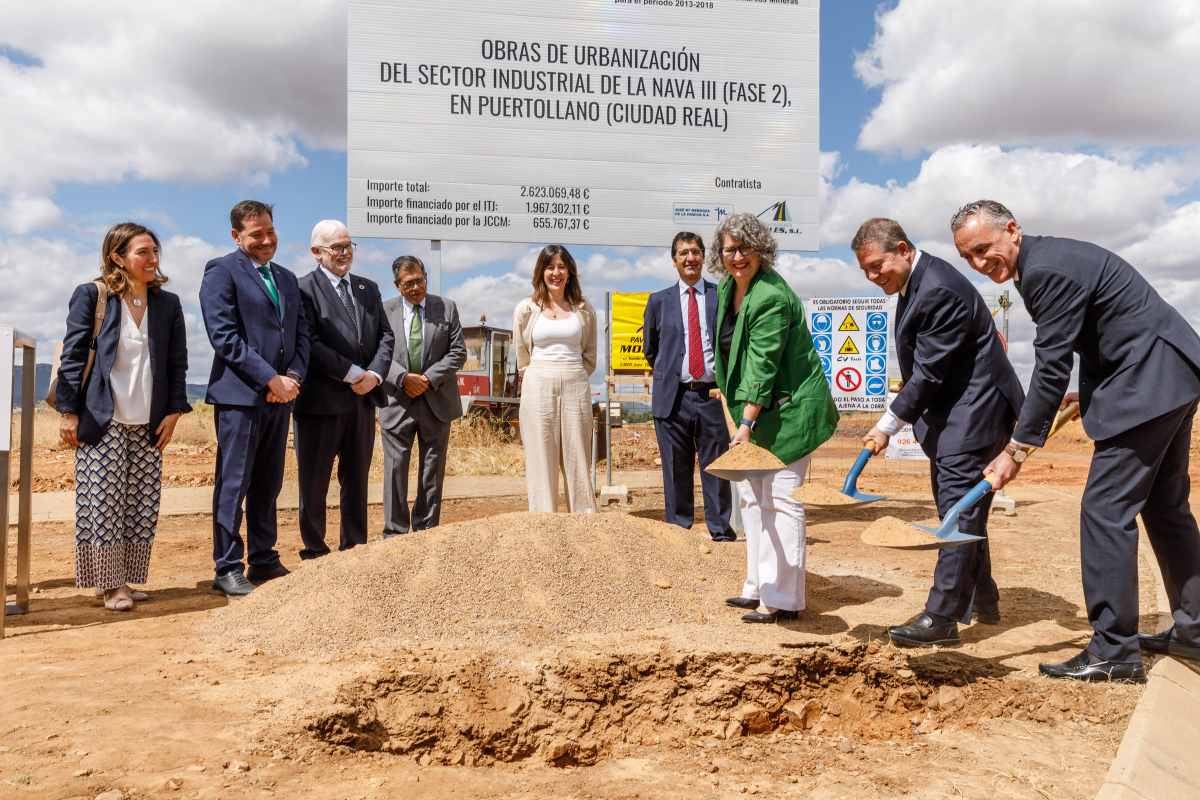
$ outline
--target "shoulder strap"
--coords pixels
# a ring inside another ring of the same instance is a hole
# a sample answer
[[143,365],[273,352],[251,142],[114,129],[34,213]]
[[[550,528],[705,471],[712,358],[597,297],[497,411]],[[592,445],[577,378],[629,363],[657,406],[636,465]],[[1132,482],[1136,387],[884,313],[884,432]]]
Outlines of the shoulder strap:
[[93,345],[99,333],[106,315],[108,295],[108,286],[102,281],[98,280],[93,282],[96,286],[98,291],[96,306],[94,310],[94,316],[92,334]]

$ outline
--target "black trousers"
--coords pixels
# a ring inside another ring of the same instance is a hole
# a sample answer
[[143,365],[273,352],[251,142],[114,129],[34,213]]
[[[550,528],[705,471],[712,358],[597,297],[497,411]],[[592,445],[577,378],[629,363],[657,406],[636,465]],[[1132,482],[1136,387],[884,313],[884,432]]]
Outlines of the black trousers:
[[1140,514],[1161,571],[1174,620],[1176,636],[1185,643],[1200,645],[1200,533],[1189,506],[1190,482],[1188,474],[1190,437],[1197,402],[1188,404],[1109,439],[1096,442],[1082,504],[1080,521],[1082,574],[1088,617],[1095,631],[1087,650],[1101,659],[1122,662],[1139,661],[1137,533],[1136,517]]
[[687,529],[692,527],[694,519],[694,472],[698,453],[706,524],[711,535],[730,531],[731,491],[729,482],[704,472],[704,468],[727,450],[729,438],[720,401],[699,392],[680,388],[669,417],[653,419],[660,452],[664,485],[665,521]]
[[327,496],[335,457],[338,463],[337,475],[340,488],[340,527],[339,550],[345,550],[367,542],[367,510],[369,475],[375,437],[375,408],[368,398],[355,396],[352,409],[342,414],[331,415],[295,414],[295,445],[298,464],[300,529],[303,546],[300,557],[316,557],[330,552],[325,540]]
[[[440,512],[451,423],[441,421],[433,413],[424,397],[414,399],[398,425],[383,428],[382,437],[385,457],[384,474],[384,533],[404,533],[436,527],[440,521]],[[411,512],[408,503],[409,465],[415,439],[418,452],[417,476],[418,486]]]
[[[247,549],[249,566],[268,568],[280,562],[275,547],[277,540],[277,501],[282,485],[286,447],[291,410],[291,404],[265,404],[258,406],[215,405],[214,414],[218,444],[213,494],[213,557],[217,575],[243,570],[242,561]],[[244,544],[240,534],[244,501],[248,535]]]
[[[989,492],[976,505],[959,516],[958,531],[985,537],[983,541],[940,549],[932,586],[926,602],[926,612],[968,624],[975,604],[995,607],[998,601],[998,589],[991,573],[990,549],[987,539],[987,521],[994,494]],[[990,447],[936,458],[931,460],[931,483],[940,518],[983,478],[983,470],[1003,449],[1009,440],[1006,435]]]

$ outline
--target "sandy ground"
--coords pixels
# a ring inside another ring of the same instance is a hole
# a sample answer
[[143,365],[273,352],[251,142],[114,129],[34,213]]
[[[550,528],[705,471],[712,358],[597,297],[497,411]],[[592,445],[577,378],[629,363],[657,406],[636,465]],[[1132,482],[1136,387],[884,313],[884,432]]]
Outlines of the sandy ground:
[[[738,585],[711,585],[690,620],[641,619],[632,607],[628,629],[619,635],[576,635],[534,649],[486,651],[448,643],[290,657],[210,636],[226,600],[211,592],[210,521],[203,517],[165,519],[160,526],[148,588],[154,598],[127,615],[105,611],[89,591],[72,586],[72,530],[69,524],[43,524],[34,530],[33,613],[8,619],[8,637],[0,645],[0,798],[92,798],[114,788],[126,797],[505,798],[685,798],[751,795],[826,798],[1089,798],[1098,790],[1141,688],[1063,684],[1037,677],[1036,663],[1070,656],[1087,641],[1078,567],[1078,497],[1087,464],[1085,441],[1066,438],[1030,463],[1011,493],[1019,502],[1017,515],[992,517],[993,562],[1001,589],[1002,625],[963,628],[963,646],[934,652],[899,651],[880,640],[885,628],[920,610],[935,555],[868,548],[857,537],[862,528],[884,513],[912,521],[932,517],[927,478],[916,464],[871,464],[859,488],[889,495],[886,502],[852,509],[809,507],[809,609],[799,621],[773,626],[747,626],[720,604]],[[524,509],[524,497],[448,503],[445,523]],[[839,482],[854,444],[843,436],[814,466],[816,481]],[[281,551],[285,565],[300,569],[298,527],[294,513],[281,515]],[[1156,628],[1155,575],[1142,558],[1142,629]],[[711,546],[715,574],[730,574],[744,556],[741,543]],[[662,495],[643,492],[625,509],[655,517]],[[692,532],[698,548],[708,542],[701,525]],[[371,525],[381,528],[381,508],[375,507]]]

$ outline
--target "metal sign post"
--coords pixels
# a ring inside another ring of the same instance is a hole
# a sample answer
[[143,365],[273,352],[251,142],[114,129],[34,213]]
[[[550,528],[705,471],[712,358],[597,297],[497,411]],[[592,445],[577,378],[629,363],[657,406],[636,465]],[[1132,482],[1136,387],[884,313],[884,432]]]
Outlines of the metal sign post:
[[19,498],[18,505],[16,585],[16,602],[5,606],[4,614],[0,614],[0,638],[4,637],[5,617],[11,614],[23,614],[29,610],[31,505],[34,412],[36,385],[36,343],[33,337],[22,334],[9,326],[0,326],[0,483],[0,585],[4,590],[7,602],[7,545],[9,522],[9,486],[11,465],[14,358],[17,347],[22,350],[22,383]]

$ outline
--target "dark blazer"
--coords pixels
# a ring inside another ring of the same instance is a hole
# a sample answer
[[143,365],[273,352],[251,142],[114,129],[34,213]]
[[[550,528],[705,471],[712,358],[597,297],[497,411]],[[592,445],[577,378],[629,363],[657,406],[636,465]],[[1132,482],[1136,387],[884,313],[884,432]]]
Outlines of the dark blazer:
[[[663,419],[669,416],[681,387],[682,363],[686,349],[686,324],[681,310],[679,284],[678,280],[669,287],[650,295],[644,313],[643,338],[643,353],[653,369],[652,415]],[[718,296],[716,284],[703,280],[706,324],[715,357],[716,338],[716,317]]]
[[904,384],[890,408],[899,419],[914,423],[914,433],[926,454],[933,458],[988,448],[1009,437],[1024,398],[1022,387],[1004,351],[992,317],[981,295],[959,271],[943,260],[922,251],[903,296],[899,298],[895,323],[896,351]]
[[211,404],[254,406],[265,404],[267,382],[276,375],[289,374],[302,382],[306,374],[310,348],[309,329],[295,274],[272,262],[270,266],[281,303],[281,309],[276,308],[256,267],[241,250],[207,262],[200,289],[200,305],[207,333],[214,352],[206,399]]
[[[92,370],[85,386],[79,386],[91,344],[91,336],[98,293],[95,283],[89,282],[76,287],[70,300],[65,337],[56,387],[56,404],[58,412],[75,414],[79,417],[78,440],[91,445],[97,445],[113,419],[114,405],[109,380],[115,362],[123,310],[120,298],[109,292],[104,320],[96,341],[96,352]],[[153,433],[166,415],[191,411],[186,396],[186,375],[188,363],[185,323],[179,296],[161,289],[153,289],[148,293],[146,314],[152,379],[151,404],[149,425]]]
[[1076,352],[1080,360],[1079,392],[1085,432],[1096,441],[1110,438],[1190,402],[1198,396],[1196,371],[1200,366],[1200,338],[1184,318],[1168,304],[1132,266],[1115,254],[1096,245],[1070,239],[1024,235],[1020,246],[1015,284],[1037,328],[1034,342],[1036,366],[1013,438],[1027,444],[1042,446],[1068,385]]
[[[350,411],[357,396],[343,379],[353,363],[386,378],[392,356],[394,338],[377,284],[367,278],[347,273],[358,319],[358,328],[326,275],[318,268],[300,278],[298,283],[310,332],[310,349],[309,366],[301,392],[295,403],[294,412],[301,414],[333,415]],[[379,408],[386,404],[386,391],[382,383],[366,396]]]
[[[425,298],[422,335],[422,374],[431,381],[431,388],[423,395],[434,415],[440,420],[447,423],[463,415],[456,374],[465,363],[466,351],[463,332],[456,306],[453,301],[429,294]],[[391,428],[400,423],[413,400],[402,389],[402,379],[408,372],[407,332],[403,318],[403,298],[394,297],[384,302],[384,309],[394,333],[395,344],[391,362],[384,376],[389,400],[380,412],[381,425]]]

